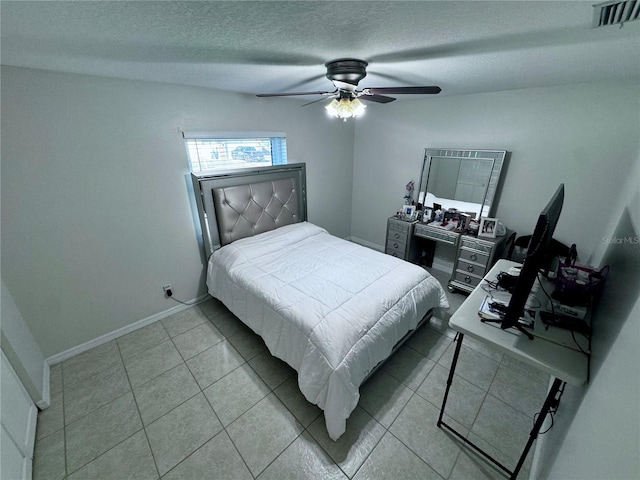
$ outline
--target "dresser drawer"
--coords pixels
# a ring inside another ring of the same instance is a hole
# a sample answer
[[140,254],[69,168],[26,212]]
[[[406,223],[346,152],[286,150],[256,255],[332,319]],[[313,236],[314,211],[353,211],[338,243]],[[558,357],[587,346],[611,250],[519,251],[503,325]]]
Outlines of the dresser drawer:
[[486,267],[488,263],[489,259],[489,254],[481,252],[477,250],[472,250],[461,246],[459,257],[461,260],[465,260],[480,264]]
[[483,252],[490,254],[494,245],[492,242],[483,242],[483,241],[467,237],[463,237],[462,240],[461,247],[465,247],[471,249]]
[[445,243],[456,245],[460,236],[459,234],[455,233],[449,231],[444,229],[440,229],[436,227],[429,227],[423,224],[417,224],[415,227],[414,234],[418,236]]
[[460,271],[456,271],[451,281],[460,283],[473,289],[481,282],[482,278],[466,272]]
[[393,232],[399,232],[405,236],[408,234],[412,225],[411,223],[393,219],[389,219],[388,224],[389,234]]
[[401,242],[406,243],[407,235],[408,237],[408,233],[409,232],[392,229],[390,228],[388,231],[387,241],[390,242]]
[[386,247],[387,250],[391,249],[395,251],[403,252],[403,254],[406,250],[406,244],[404,240],[399,240],[401,241],[396,240],[388,239],[387,238]]
[[405,251],[392,248],[391,246],[387,246],[385,253],[392,256],[403,259],[404,261],[405,257]]
[[485,276],[486,270],[486,266],[485,266],[459,259],[457,267],[457,271],[468,273],[481,277]]
[[415,222],[401,220],[395,217],[390,217],[387,222],[387,226],[385,248],[385,253],[402,259],[411,262],[417,261],[419,252],[417,244],[413,238],[413,234]]

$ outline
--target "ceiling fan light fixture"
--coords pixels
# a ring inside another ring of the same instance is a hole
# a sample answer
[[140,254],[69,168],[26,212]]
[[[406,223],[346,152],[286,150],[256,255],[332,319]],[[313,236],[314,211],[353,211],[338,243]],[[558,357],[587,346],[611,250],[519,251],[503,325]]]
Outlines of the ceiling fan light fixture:
[[330,116],[337,117],[337,108],[339,104],[339,102],[335,99],[333,99],[329,104],[325,106],[325,108]]
[[361,116],[364,112],[366,108],[366,105],[357,98],[355,98],[351,101],[351,105],[353,109],[353,116],[356,117]]
[[352,99],[345,97],[343,97],[338,100],[333,99],[325,108],[329,114],[334,117],[343,119],[346,123],[347,118],[357,117],[363,114],[366,107],[366,105],[356,98]]

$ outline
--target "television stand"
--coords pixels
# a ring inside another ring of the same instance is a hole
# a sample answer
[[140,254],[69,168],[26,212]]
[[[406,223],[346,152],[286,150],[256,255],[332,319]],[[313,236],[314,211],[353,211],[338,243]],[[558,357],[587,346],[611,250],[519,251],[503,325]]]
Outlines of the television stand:
[[[487,323],[497,324],[501,329],[506,330],[510,328],[513,328],[519,331],[533,341],[534,336],[531,332],[527,331],[525,323],[519,323],[514,325],[504,326],[504,318],[507,311],[507,304],[496,301],[489,300],[489,297],[486,297],[478,313],[482,322]],[[524,322],[524,312],[520,319],[520,322]]]
[[[535,339],[534,335],[527,331],[526,328],[520,325],[513,325],[515,326],[510,326],[506,328],[512,328],[516,329],[522,333],[526,336],[531,340]],[[481,322],[486,323],[492,323],[499,324],[503,321],[499,319],[490,319],[480,318]]]
[[505,328],[501,326],[501,329],[505,330],[511,328],[515,329],[522,333],[523,334],[528,338],[531,340],[534,340],[535,336],[528,331],[527,332],[526,328],[518,324],[510,326],[509,326]]

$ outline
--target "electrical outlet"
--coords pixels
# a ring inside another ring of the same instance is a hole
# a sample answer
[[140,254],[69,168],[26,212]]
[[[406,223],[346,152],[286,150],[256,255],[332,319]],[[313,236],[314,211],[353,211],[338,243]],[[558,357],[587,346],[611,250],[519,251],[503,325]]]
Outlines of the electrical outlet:
[[163,291],[166,292],[170,290],[171,290],[171,285],[169,284],[167,284],[163,286]]

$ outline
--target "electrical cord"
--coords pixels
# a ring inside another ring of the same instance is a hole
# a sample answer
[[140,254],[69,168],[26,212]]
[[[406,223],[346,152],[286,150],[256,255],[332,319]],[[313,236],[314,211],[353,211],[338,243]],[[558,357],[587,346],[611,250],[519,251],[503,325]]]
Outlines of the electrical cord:
[[188,306],[192,306],[197,304],[199,302],[194,300],[190,302],[185,302],[178,299],[172,296],[170,298],[178,303]]
[[481,288],[486,292],[491,295],[494,292],[499,291],[501,290],[497,282],[484,279],[484,283]]
[[[508,273],[504,272],[500,272],[498,275],[498,281],[483,280],[485,283],[481,287],[490,297],[493,302],[495,300],[492,293],[502,291],[507,292],[508,290],[500,286],[499,283],[500,276]],[[527,303],[529,309],[533,309],[540,308],[542,304],[536,297],[529,294],[529,298],[527,299]],[[528,305],[531,299],[530,297],[534,297],[532,298],[538,301],[538,305]]]
[[538,272],[537,275],[538,281],[540,285],[540,287],[544,294],[548,299],[551,306],[551,310],[553,315],[555,315],[555,311],[553,302],[551,297],[546,290],[542,282],[540,272]]
[[[540,287],[546,297],[548,298],[551,309],[552,315],[556,316],[553,300],[552,298],[545,289],[542,282],[540,278],[540,273],[538,273],[538,280],[540,284]],[[586,355],[589,355],[589,352],[584,350],[576,339],[574,330],[569,330],[571,334],[573,341],[580,352]],[[587,340],[590,337],[583,333],[582,334]],[[555,343],[557,342],[552,342]]]
[[[539,436],[547,433],[554,425],[554,416],[557,410],[550,409],[549,412],[549,417],[551,420],[551,424],[546,430],[538,432]],[[534,415],[533,420],[534,426],[540,413],[539,412],[535,414]]]
[[179,303],[186,306],[191,306],[195,305],[200,302],[198,301],[200,300],[193,300],[189,302],[186,302],[179,299],[173,296],[173,293],[171,288],[167,288],[165,291],[166,297],[171,299],[178,303]]
[[[560,388],[558,397],[554,401],[548,412],[551,419],[551,425],[544,431],[537,433],[540,435],[547,433],[554,425],[554,416],[558,411],[561,398],[563,395],[566,384],[565,381]],[[533,417],[534,426],[541,412],[536,412]]]

